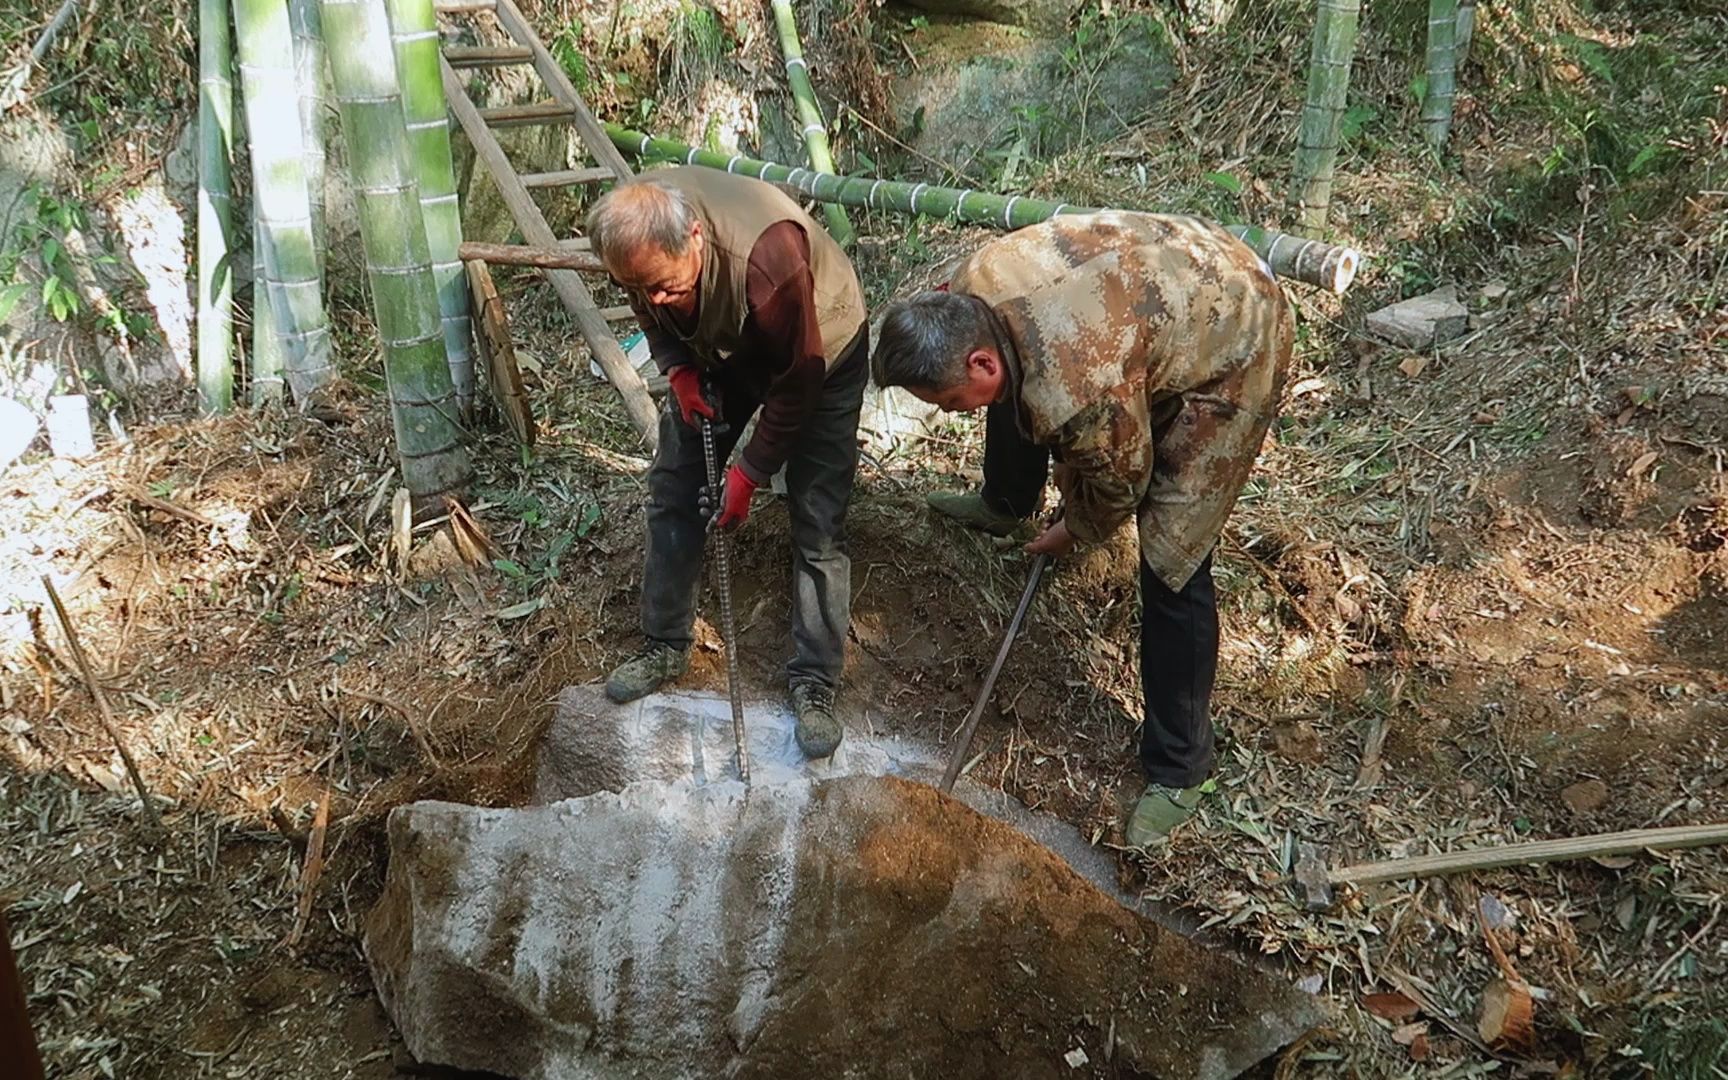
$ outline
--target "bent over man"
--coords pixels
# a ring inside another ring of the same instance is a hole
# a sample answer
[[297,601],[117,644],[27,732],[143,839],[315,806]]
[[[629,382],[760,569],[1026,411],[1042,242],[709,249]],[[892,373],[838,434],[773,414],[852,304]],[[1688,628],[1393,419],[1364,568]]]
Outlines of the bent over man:
[[1026,547],[1029,552],[1062,555],[1077,544],[1104,541],[1131,516],[1137,517],[1142,611],[1140,662],[1145,708],[1139,755],[1148,783],[1125,824],[1130,846],[1156,845],[1192,815],[1215,760],[1209,704],[1217,664],[1218,622],[1210,556],[1272,420],[1292,352],[1293,325],[1281,288],[1254,252],[1220,228],[1193,218],[1115,212],[1061,217],[990,242],[956,271],[949,292],[928,292],[894,303],[886,313],[872,367],[880,384],[901,387],[949,412],[987,408],[983,490],[931,495],[932,507],[970,526],[1006,535],[1038,509],[1052,453],[1063,498],[1059,518]]
[[670,392],[659,422],[659,448],[648,476],[647,537],[641,610],[644,647],[609,676],[607,694],[620,703],[643,696],[686,671],[702,562],[704,519],[697,503],[706,478],[700,426],[704,418],[715,422],[716,453],[727,459],[748,420],[759,411],[753,436],[725,477],[718,499],[716,527],[734,529],[747,518],[752,493],[785,464],[793,550],[792,634],[796,652],[788,669],[798,745],[810,757],[828,756],[843,737],[833,706],[849,622],[849,561],[844,542],[844,518],[858,462],[856,432],[867,373],[868,335],[862,292],[850,263],[835,242],[788,196],[762,181],[699,168],[679,167],[646,174],[620,185],[597,202],[587,219],[591,242],[614,281],[626,291]]

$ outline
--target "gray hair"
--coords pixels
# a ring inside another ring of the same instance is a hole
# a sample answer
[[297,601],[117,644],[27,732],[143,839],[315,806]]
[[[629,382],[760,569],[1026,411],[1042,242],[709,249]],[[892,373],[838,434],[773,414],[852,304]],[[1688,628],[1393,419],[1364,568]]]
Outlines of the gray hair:
[[673,255],[682,255],[687,248],[696,213],[686,194],[660,177],[638,176],[619,184],[597,201],[588,214],[586,228],[594,250],[604,263],[610,263],[611,257],[645,247],[651,247]]
[[977,346],[992,344],[994,339],[983,303],[971,296],[928,290],[891,303],[884,314],[871,362],[873,377],[881,387],[903,386],[915,389],[944,390],[964,380],[966,358]]

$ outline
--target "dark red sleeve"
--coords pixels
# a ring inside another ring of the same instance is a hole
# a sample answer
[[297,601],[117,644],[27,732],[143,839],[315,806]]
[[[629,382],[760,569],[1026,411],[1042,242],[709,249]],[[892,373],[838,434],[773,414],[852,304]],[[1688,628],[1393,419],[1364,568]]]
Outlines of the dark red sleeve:
[[751,358],[770,378],[753,437],[740,456],[745,473],[762,484],[787,461],[804,421],[820,399],[827,372],[819,321],[815,309],[814,281],[808,237],[798,224],[785,220],[766,229],[751,250],[745,291],[749,313],[747,337],[759,344],[760,354]]

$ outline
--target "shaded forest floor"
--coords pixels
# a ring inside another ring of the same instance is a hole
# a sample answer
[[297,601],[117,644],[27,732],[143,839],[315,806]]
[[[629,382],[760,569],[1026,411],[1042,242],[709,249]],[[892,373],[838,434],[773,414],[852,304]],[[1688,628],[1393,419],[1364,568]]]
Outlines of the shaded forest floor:
[[[1346,302],[1292,290],[1305,328],[1285,413],[1218,554],[1225,641],[1216,712],[1223,740],[1217,798],[1162,856],[1122,861],[1124,882],[1195,913],[1240,946],[1280,955],[1332,1005],[1334,1023],[1285,1057],[1280,1075],[1465,1074],[1493,1061],[1469,1043],[1479,991],[1497,972],[1483,925],[1540,994],[1537,1041],[1514,1065],[1590,1075],[1711,1076],[1725,1068],[1728,874],[1720,849],[1510,870],[1363,889],[1325,915],[1305,912],[1287,880],[1298,840],[1328,844],[1335,863],[1629,827],[1721,820],[1728,797],[1728,283],[1728,98],[1719,87],[1662,176],[1637,179],[1550,163],[1566,136],[1551,113],[1525,115],[1480,84],[1479,109],[1461,115],[1454,162],[1422,165],[1387,115],[1340,166],[1343,228],[1375,258]],[[359,924],[382,879],[381,822],[391,806],[423,796],[502,804],[521,798],[533,740],[559,687],[598,677],[635,645],[643,462],[609,390],[595,381],[545,285],[526,274],[502,279],[530,364],[540,443],[528,456],[496,434],[481,435],[473,511],[502,549],[498,568],[474,575],[443,560],[430,522],[406,566],[390,556],[390,433],[376,395],[358,390],[319,417],[263,415],[157,425],[85,464],[25,463],[0,478],[0,618],[8,644],[0,686],[0,887],[55,1076],[387,1077],[408,1067],[373,999],[358,949]],[[982,429],[960,420],[936,437],[862,467],[851,513],[854,629],[845,699],[875,726],[943,744],[964,715],[1024,577],[1024,556],[930,519],[923,493],[976,479]],[[973,772],[1109,844],[1137,780],[1131,751],[1138,714],[1132,548],[1125,537],[1058,568],[1001,680]],[[1260,178],[1214,211],[1269,218],[1300,93],[1268,76],[1262,110],[1211,108],[1300,48],[1247,26],[1239,39],[1189,49],[1191,87],[1170,114],[1215,119],[1148,127],[1057,161],[1036,183],[1073,200],[1135,206],[1220,199],[1206,171]],[[737,571],[746,680],[771,694],[786,654],[786,511],[765,500],[745,528]],[[153,838],[40,598],[37,574],[55,576],[170,827]],[[990,234],[867,219],[858,260],[876,306]],[[1465,338],[1419,358],[1365,338],[1362,312],[1438,281],[1454,283],[1478,320]],[[1724,67],[1721,19],[1678,12],[1668,27],[1677,52],[1705,72]],[[328,800],[328,859],[294,948],[303,850],[317,805]],[[1420,1031],[1369,1013],[1360,1002],[1403,983],[1434,999]],[[688,685],[723,687],[715,636],[707,627]],[[1369,97],[1401,71],[1370,42],[1363,78]],[[1625,28],[1607,19],[1575,30],[1625,50]],[[1522,57],[1511,25],[1486,58],[1494,66]]]

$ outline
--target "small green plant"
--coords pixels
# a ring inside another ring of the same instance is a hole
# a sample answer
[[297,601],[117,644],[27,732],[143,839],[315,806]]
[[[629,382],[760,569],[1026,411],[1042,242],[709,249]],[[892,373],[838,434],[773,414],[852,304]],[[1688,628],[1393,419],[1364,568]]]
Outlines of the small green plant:
[[[9,282],[0,292],[0,320],[7,318],[26,295],[39,292],[41,308],[58,322],[66,322],[82,309],[64,242],[66,234],[85,227],[86,221],[82,207],[75,201],[61,199],[35,185],[25,190],[22,201],[34,210],[20,222],[11,245],[0,254],[0,279]],[[30,272],[40,275],[40,283],[18,279]],[[36,266],[31,268],[26,257],[36,255]]]

